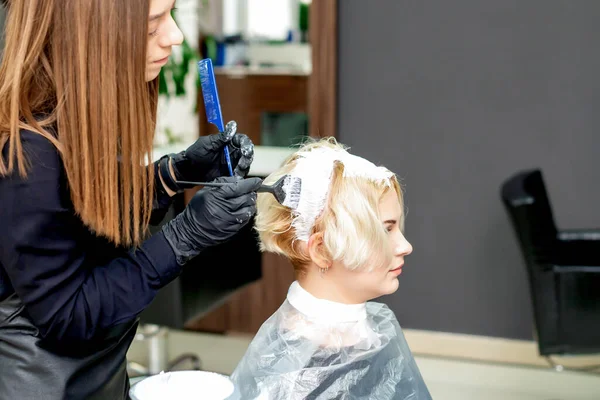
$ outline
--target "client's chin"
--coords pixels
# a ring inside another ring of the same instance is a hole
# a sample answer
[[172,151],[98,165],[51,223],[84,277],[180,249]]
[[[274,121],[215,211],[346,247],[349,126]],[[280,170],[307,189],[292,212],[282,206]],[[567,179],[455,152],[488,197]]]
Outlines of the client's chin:
[[387,280],[384,284],[381,291],[382,291],[381,295],[389,295],[394,293],[398,290],[399,284],[397,277],[394,277],[394,278]]

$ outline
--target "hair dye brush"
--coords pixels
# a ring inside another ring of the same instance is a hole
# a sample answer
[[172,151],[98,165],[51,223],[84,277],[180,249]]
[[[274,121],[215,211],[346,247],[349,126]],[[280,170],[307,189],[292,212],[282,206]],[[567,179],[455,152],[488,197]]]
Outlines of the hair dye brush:
[[[297,209],[300,199],[302,181],[299,177],[295,177],[288,175],[284,175],[271,185],[267,185],[263,184],[258,190],[259,193],[271,193],[279,203],[292,209]],[[177,181],[178,184],[192,187],[196,186],[215,187],[222,187],[234,184],[233,183],[205,182]]]

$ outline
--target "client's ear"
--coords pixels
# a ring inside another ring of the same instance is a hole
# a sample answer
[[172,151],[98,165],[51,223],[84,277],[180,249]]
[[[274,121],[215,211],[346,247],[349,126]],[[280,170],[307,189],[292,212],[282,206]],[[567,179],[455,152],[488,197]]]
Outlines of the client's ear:
[[316,264],[318,268],[323,269],[328,269],[331,265],[331,261],[328,252],[325,247],[322,233],[316,233],[310,236],[307,246],[309,256],[314,264]]

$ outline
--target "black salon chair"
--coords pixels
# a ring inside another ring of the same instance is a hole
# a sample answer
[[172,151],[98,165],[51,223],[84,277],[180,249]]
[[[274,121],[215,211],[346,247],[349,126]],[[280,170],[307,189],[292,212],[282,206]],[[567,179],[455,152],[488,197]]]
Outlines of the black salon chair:
[[600,230],[584,230],[558,231],[555,225],[551,206],[540,170],[531,170],[518,173],[504,182],[501,189],[502,200],[507,210],[524,257],[529,279],[539,353],[552,363],[549,355],[583,354],[600,353]]
[[[179,277],[161,290],[151,304],[140,316],[140,339],[151,339],[153,334],[158,334],[157,329],[149,329],[148,337],[144,338],[144,327],[153,327],[157,326],[175,329],[184,329],[187,322],[201,318],[225,302],[231,295],[245,286],[261,278],[262,274],[261,255],[259,250],[257,236],[253,230],[253,220],[246,227],[227,243],[206,250],[186,265]],[[176,216],[184,208],[183,195],[179,195],[160,225],[150,228],[151,232],[156,232],[163,224]],[[194,369],[200,369],[200,362],[194,354],[181,354],[170,360],[165,370],[173,369],[181,362],[188,360],[192,362]],[[149,373],[148,368],[136,365],[137,374],[145,375]],[[150,359],[160,358],[160,354],[149,354]]]

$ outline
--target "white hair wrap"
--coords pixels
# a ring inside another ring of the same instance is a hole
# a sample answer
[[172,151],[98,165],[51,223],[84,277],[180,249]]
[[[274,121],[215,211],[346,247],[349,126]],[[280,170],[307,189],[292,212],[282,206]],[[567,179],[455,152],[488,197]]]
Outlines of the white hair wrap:
[[[297,206],[293,211],[294,218],[292,225],[295,229],[297,239],[307,243],[316,220],[323,211],[326,204],[330,188],[332,174],[335,162],[343,163],[344,168],[343,177],[360,177],[379,182],[386,182],[391,185],[389,179],[393,176],[392,172],[383,167],[379,167],[365,159],[351,154],[344,150],[332,148],[318,148],[298,153],[294,168],[288,175],[301,178],[301,185],[300,198]],[[285,185],[286,197],[290,194]]]

